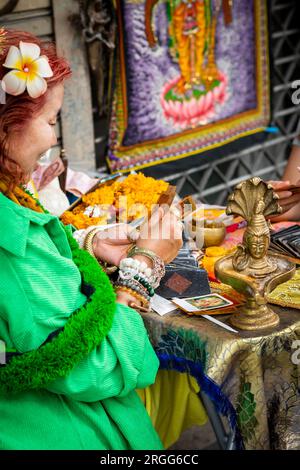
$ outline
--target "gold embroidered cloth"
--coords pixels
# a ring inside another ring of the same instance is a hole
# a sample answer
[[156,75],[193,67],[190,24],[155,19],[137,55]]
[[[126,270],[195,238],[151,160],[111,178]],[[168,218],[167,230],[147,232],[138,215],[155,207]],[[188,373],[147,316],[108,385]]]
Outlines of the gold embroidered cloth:
[[267,295],[267,300],[271,303],[285,307],[288,307],[300,309],[300,291],[299,287],[300,285],[300,269],[298,269],[292,279],[286,282],[281,284],[274,289],[271,293]]
[[[232,333],[198,316],[190,317],[177,310],[162,317],[153,312],[144,313],[143,317],[154,346],[162,349],[163,341],[167,351],[169,342],[176,343],[176,348],[184,351],[183,343],[186,339],[195,346],[193,353],[196,361],[199,350],[199,361],[203,360],[203,351],[197,347],[200,341],[206,341],[207,359],[205,374],[216,382],[231,402],[236,410],[238,423],[246,449],[300,449],[300,385],[299,381],[300,369],[300,311],[295,309],[272,306],[280,317],[280,324],[275,328],[258,332],[246,332]],[[228,323],[229,316],[218,316],[218,320]]]

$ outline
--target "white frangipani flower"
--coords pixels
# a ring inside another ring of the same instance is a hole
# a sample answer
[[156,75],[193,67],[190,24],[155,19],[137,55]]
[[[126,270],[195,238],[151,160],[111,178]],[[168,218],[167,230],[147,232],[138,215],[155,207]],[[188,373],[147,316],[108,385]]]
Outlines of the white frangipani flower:
[[33,43],[27,43],[20,41],[19,48],[15,46],[11,46],[8,52],[5,62],[3,66],[13,70],[9,72],[3,77],[1,85],[4,91],[9,94],[16,96],[20,95],[27,89],[28,94],[33,98],[37,98],[46,92],[47,88],[47,83],[45,79],[53,76],[53,72],[48,62],[48,58],[44,55],[40,56],[40,47]]

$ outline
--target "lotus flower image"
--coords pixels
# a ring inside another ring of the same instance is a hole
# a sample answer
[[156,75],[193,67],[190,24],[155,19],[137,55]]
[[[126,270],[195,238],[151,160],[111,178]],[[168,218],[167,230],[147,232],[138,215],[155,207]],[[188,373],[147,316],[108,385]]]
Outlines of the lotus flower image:
[[166,118],[171,121],[175,127],[184,129],[206,124],[214,118],[216,111],[216,107],[224,104],[228,96],[227,89],[228,80],[225,74],[220,72],[219,78],[211,89],[207,91],[205,89],[200,91],[196,88],[191,89],[189,94],[182,95],[175,93],[176,86],[181,77],[177,77],[165,85],[162,90],[160,101]]

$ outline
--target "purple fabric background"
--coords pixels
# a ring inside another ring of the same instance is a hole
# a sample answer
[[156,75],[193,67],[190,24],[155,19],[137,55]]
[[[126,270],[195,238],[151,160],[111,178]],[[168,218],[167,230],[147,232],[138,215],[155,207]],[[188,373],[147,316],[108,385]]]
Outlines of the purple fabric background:
[[[128,124],[123,141],[124,146],[133,145],[150,140],[158,140],[163,137],[174,135],[179,132],[164,116],[160,101],[161,89],[165,83],[179,75],[179,67],[170,56],[167,45],[167,21],[165,4],[158,4],[154,10],[156,34],[159,45],[154,51],[149,46],[146,39],[144,21],[144,4],[131,4],[124,0],[124,32],[128,104]],[[216,56],[218,69],[227,75],[229,83],[228,89],[229,95],[228,99],[217,111],[211,123],[248,110],[256,108],[256,87],[254,9],[253,0],[240,0],[233,2],[233,21],[227,29],[224,24],[223,13],[219,15],[217,31]]]

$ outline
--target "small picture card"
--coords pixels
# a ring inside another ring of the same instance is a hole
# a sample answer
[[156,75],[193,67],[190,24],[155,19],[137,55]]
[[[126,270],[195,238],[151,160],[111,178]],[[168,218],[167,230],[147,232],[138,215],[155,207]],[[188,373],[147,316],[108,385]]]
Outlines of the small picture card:
[[191,312],[201,312],[201,311],[205,312],[209,310],[219,309],[233,305],[233,302],[222,296],[218,294],[210,294],[208,295],[200,296],[183,299],[175,298],[171,300],[180,308],[188,313]]

